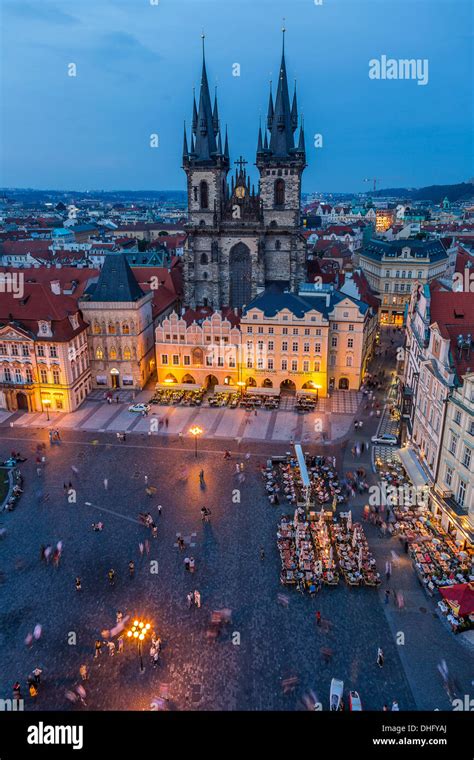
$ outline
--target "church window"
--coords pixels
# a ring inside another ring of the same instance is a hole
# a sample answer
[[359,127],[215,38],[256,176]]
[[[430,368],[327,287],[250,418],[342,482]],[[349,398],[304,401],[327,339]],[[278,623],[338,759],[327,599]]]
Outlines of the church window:
[[208,186],[207,182],[203,181],[200,184],[200,208],[203,209],[207,209],[208,207]]
[[100,325],[96,322],[95,324],[94,322],[94,326],[93,330],[95,334],[100,334],[101,330],[101,329]]
[[280,168],[278,171],[278,176],[281,177],[282,175],[282,171]]
[[131,358],[131,352],[129,347],[125,347],[123,352],[123,356],[124,360],[130,360]]
[[275,248],[276,250],[280,250],[281,248],[281,242],[280,240],[276,240],[275,243]]
[[198,197],[198,191],[196,186],[193,187],[194,201],[196,201],[197,203]]
[[115,347],[112,347],[109,352],[109,357],[111,360],[115,360],[117,357],[117,352]]
[[122,327],[122,332],[125,336],[126,335],[130,334],[130,329],[128,323],[124,323]]
[[285,202],[285,182],[281,179],[277,179],[275,183],[274,190],[274,206],[283,206]]
[[203,253],[201,254],[200,263],[204,265],[208,264],[208,257],[206,253]]
[[203,279],[206,280],[208,279],[208,274],[209,273],[205,272],[203,274]]
[[108,333],[111,334],[115,334],[115,325],[112,323],[110,323],[108,327]]
[[96,359],[101,360],[103,359],[103,355],[104,356],[102,347],[98,346],[96,350]]

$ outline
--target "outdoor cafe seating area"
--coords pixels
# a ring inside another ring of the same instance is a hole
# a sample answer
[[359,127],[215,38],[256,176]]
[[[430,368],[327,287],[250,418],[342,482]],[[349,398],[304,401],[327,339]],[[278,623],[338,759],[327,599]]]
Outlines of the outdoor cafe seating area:
[[205,390],[199,386],[192,385],[190,388],[183,384],[179,385],[175,384],[164,387],[160,387],[157,383],[154,394],[150,401],[151,404],[166,405],[201,406],[204,396]]
[[300,468],[297,461],[294,457],[289,457],[287,461],[273,463],[263,471],[267,492],[271,498],[275,492],[283,496],[292,505],[303,503],[311,504],[318,509],[325,505],[330,505],[335,509],[337,505],[345,502],[345,498],[338,475],[331,458],[323,457],[309,457],[307,469],[310,484],[308,489],[304,486]]
[[236,408],[239,404],[239,394],[236,392],[227,392],[214,392],[209,398],[208,403],[210,407],[222,407],[226,406],[230,408]]
[[351,513],[341,513],[337,519],[331,511],[312,512],[309,517],[301,506],[295,510],[293,517],[285,516],[279,522],[277,532],[277,542],[282,566],[280,580],[283,585],[296,585],[301,592],[309,591],[310,595],[318,592],[323,585],[331,587],[338,586],[341,576],[349,586],[360,586],[377,587],[381,582],[374,558],[370,550],[362,526],[358,523],[352,523]]
[[258,394],[249,389],[242,395],[241,406],[244,409],[264,409],[268,410],[277,409],[280,403],[280,396],[276,394],[264,393],[265,389],[254,389],[254,391],[264,391]]
[[310,412],[315,410],[318,404],[318,396],[313,393],[313,394],[298,392],[294,407],[297,413],[303,413]]

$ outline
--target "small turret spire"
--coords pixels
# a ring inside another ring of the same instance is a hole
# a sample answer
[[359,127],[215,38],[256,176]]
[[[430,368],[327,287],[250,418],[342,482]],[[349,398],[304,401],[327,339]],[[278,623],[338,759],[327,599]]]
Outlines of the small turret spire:
[[184,129],[183,150],[183,161],[187,160],[189,158],[189,154],[187,138],[186,126],[186,122],[184,120]]

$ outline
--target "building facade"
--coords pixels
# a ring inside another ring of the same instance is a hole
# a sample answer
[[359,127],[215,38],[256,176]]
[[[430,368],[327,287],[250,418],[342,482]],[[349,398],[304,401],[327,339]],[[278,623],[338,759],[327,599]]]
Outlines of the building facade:
[[108,254],[96,283],[89,286],[80,300],[80,307],[89,326],[88,335],[92,384],[93,388],[102,388],[109,391],[125,387],[140,389],[144,387],[155,369],[153,318],[152,307],[153,295],[151,291],[146,292],[139,286],[123,253]]
[[199,107],[194,100],[190,142],[185,127],[183,150],[183,167],[187,177],[188,209],[187,238],[184,259],[185,301],[190,307],[209,306],[216,310],[224,307],[241,308],[274,281],[295,292],[305,276],[306,241],[300,230],[301,178],[306,162],[303,126],[300,126],[297,145],[294,138],[299,122],[296,93],[290,103],[284,50],[283,50],[275,102],[271,91],[265,129],[259,128],[256,161],[260,176],[258,191],[251,187],[244,159],[236,160],[237,168],[229,185],[228,176],[231,167],[228,137],[222,138],[217,99],[211,104],[205,60],[203,55]]
[[57,295],[40,283],[25,284],[25,292],[21,301],[8,294],[2,294],[0,317],[0,407],[11,411],[48,412],[71,412],[78,408],[91,389],[91,380],[87,344],[87,327],[74,299],[63,295]]
[[440,241],[436,240],[423,241],[419,240],[386,240],[372,239],[362,249],[359,254],[359,263],[372,287],[381,299],[380,320],[382,324],[403,325],[405,312],[413,288],[416,283],[426,284],[442,276],[448,265],[448,256]]

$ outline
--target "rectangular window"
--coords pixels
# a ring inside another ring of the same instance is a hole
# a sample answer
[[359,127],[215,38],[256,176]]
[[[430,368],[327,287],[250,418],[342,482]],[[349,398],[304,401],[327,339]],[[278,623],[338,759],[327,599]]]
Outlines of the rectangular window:
[[190,357],[189,355],[185,355],[184,357],[183,355],[183,362],[184,366],[190,366]]
[[50,356],[54,358],[57,358],[57,347],[53,345],[51,346],[50,347]]
[[291,363],[291,370],[294,372],[298,371],[298,361],[295,359],[293,359]]
[[292,334],[294,335],[298,335],[298,328],[293,328]]
[[333,323],[332,328],[335,331],[339,330],[338,329],[338,325],[337,323]]
[[309,353],[310,349],[310,345],[309,342],[305,342],[303,346],[303,350],[305,353]]
[[321,343],[317,342],[319,343],[315,343],[315,352],[316,354],[320,354],[321,352]]
[[257,369],[262,370],[264,369],[264,362],[263,358],[257,358]]
[[454,422],[459,425],[461,424],[462,415],[460,411],[461,410],[456,410],[454,414]]
[[348,367],[352,367],[352,356],[347,356],[346,359],[346,366]]
[[19,369],[15,369],[15,382],[19,384],[22,384],[23,380],[21,370]]
[[38,352],[38,356],[44,357],[44,347],[41,343],[40,345],[39,343],[37,351]]
[[235,356],[230,356],[229,359],[228,364],[230,368],[235,368],[236,364],[236,361]]
[[352,338],[348,338],[347,344],[348,348],[353,348],[353,340]]
[[268,349],[269,351],[273,351],[274,349],[274,343],[273,341],[269,341],[268,344]]
[[284,335],[288,335],[288,328],[284,327],[283,329],[282,327],[282,334]]
[[306,360],[304,361],[303,362],[303,370],[306,374],[307,373],[310,371],[309,366],[309,362],[310,361]]
[[317,337],[321,336],[322,333],[320,328],[316,328],[315,333],[315,334]]
[[40,371],[41,383],[47,384],[48,382],[47,372],[46,369],[41,369]]
[[52,372],[53,378],[53,383],[56,384],[60,384],[60,374],[59,369],[54,368]]
[[224,365],[224,357],[220,356],[218,356],[217,365],[219,367],[223,367]]
[[259,334],[263,334],[264,330],[263,327],[259,326],[258,328],[258,332]]
[[447,466],[446,467],[445,482],[448,487],[451,487],[453,475],[453,470],[451,467]]
[[282,344],[282,351],[287,351],[288,349],[288,345],[287,341],[283,341]]
[[0,356],[4,356],[8,355],[7,348],[6,344],[2,343],[0,343]]
[[269,358],[267,362],[267,366],[269,370],[273,370],[274,368],[274,362],[273,358]]
[[314,370],[315,372],[319,372],[320,370],[320,363],[319,361],[315,361],[314,366]]
[[253,366],[253,360],[250,358],[248,358],[247,361],[247,368],[252,368]]
[[268,329],[268,333],[270,334],[274,334],[274,329],[273,327],[269,327]]
[[11,348],[11,354],[14,356],[18,356],[19,352],[18,349],[18,345],[14,343],[12,343]]
[[331,342],[332,347],[335,348],[337,347],[337,336],[333,336]]
[[206,366],[212,367],[213,365],[213,356],[211,355],[206,355]]
[[469,447],[465,447],[464,450],[462,464],[468,469],[470,469],[472,453],[471,449]]
[[457,501],[460,506],[464,506],[467,487],[467,486],[466,482],[460,479],[459,482],[457,496]]
[[284,371],[288,370],[287,369],[287,360],[285,359],[284,358],[281,362],[281,369]]
[[451,437],[450,441],[449,450],[451,454],[456,455],[456,450],[457,446],[458,436],[453,433],[451,433]]
[[263,351],[264,343],[262,340],[259,340],[257,346],[258,344],[258,349],[259,351]]
[[29,383],[33,382],[33,376],[32,371],[30,368],[26,368],[26,381]]
[[23,344],[22,347],[22,352],[23,356],[28,357],[29,355],[29,347],[27,344]]
[[163,354],[161,358],[162,358],[162,363],[163,365],[167,365],[168,363],[168,356],[167,354]]
[[310,334],[310,328],[305,328],[304,333],[305,336],[309,336]]
[[298,342],[293,342],[292,345],[292,351],[294,352],[298,352]]
[[354,324],[349,324],[348,328],[350,332],[351,331],[354,331]]
[[253,328],[252,326],[248,326],[247,329],[247,333],[251,334],[253,332]]

